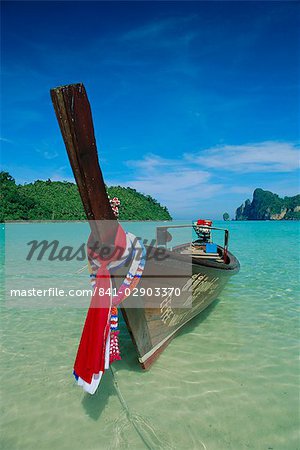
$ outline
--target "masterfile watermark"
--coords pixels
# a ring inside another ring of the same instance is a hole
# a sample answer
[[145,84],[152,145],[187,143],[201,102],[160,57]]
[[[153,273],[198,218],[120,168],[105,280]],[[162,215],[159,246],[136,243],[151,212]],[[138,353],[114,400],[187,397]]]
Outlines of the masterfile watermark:
[[[87,244],[83,243],[78,246],[65,245],[57,239],[50,241],[44,239],[42,240],[32,240],[26,243],[29,248],[28,253],[26,257],[26,261],[30,261],[33,259],[40,261],[45,258],[49,261],[70,261],[74,260],[79,261],[85,261],[87,258]],[[98,242],[88,247],[88,250],[98,254],[102,260],[106,260],[113,258],[119,261],[128,260],[127,265],[130,262],[128,256],[129,255],[123,256],[124,248],[117,245],[111,246],[105,245]],[[148,259],[155,259],[159,261],[166,259],[169,255],[165,248],[157,248],[154,254],[148,255]],[[140,237],[136,237],[132,243],[132,248],[134,248],[137,242],[142,241],[143,245],[152,248],[154,247],[156,242],[154,239],[149,241]],[[142,249],[137,249],[134,254],[134,258],[139,259],[141,258]]]
[[[101,274],[97,271],[103,264],[107,264],[111,278],[110,287],[112,301],[122,301],[121,306],[128,308],[160,308],[159,304],[169,297],[174,307],[187,307],[187,300],[191,295],[189,282],[193,270],[190,265],[182,263],[170,249],[169,241],[165,245],[158,244],[157,235],[157,227],[162,227],[162,223],[148,222],[126,222],[120,224],[126,232],[126,245],[107,239],[104,243],[97,239],[90,231],[95,228],[110,231],[110,223],[99,221],[91,223],[86,221],[76,222],[29,222],[5,224],[5,292],[6,306],[16,308],[41,308],[64,307],[87,308],[95,294],[101,297],[103,293],[103,286],[110,285],[101,281]],[[191,242],[192,235],[187,233],[185,237],[171,242],[176,245],[181,243],[184,238],[186,242]],[[135,280],[129,291],[128,286],[133,276]],[[146,264],[139,264],[142,259]]]
[[50,296],[61,297],[75,297],[92,296],[97,292],[97,288],[91,289],[69,289],[67,290],[56,287],[52,287],[45,289],[38,289],[34,287],[27,289],[10,289],[9,294],[10,296],[15,298],[18,297],[46,297]]

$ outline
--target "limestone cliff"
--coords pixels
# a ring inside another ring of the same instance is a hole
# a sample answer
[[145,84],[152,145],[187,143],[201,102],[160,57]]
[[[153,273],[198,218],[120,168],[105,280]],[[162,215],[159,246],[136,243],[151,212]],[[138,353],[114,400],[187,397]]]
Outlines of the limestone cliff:
[[289,197],[280,198],[277,194],[258,188],[254,190],[252,202],[248,198],[236,211],[236,220],[300,220],[300,195]]

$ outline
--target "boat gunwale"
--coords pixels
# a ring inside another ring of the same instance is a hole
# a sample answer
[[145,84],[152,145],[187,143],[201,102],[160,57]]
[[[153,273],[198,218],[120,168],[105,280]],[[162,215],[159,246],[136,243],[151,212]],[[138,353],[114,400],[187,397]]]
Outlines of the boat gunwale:
[[[222,262],[224,263],[214,261],[213,259],[206,258],[204,257],[200,259],[196,258],[191,255],[182,254],[173,250],[183,248],[191,244],[189,243],[183,243],[185,244],[180,244],[176,246],[171,249],[166,249],[166,253],[167,252],[175,259],[189,263],[196,266],[203,266],[208,268],[226,271],[238,272],[240,268],[240,264],[238,260],[231,252],[227,251],[227,256],[230,262],[228,263]],[[217,248],[223,251],[223,247],[218,245]],[[152,247],[156,249],[160,247]]]

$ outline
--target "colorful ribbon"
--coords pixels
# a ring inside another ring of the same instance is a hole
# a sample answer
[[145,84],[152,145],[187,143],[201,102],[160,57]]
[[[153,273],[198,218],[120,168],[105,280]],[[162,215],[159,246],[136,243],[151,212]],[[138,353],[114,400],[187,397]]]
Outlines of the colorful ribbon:
[[[146,255],[146,251],[143,245],[135,236],[130,233],[125,233],[123,229],[119,225],[115,241],[115,247],[119,250],[108,259],[103,259],[89,248],[88,251],[88,256],[92,272],[91,276],[93,280],[94,293],[91,302],[87,315],[76,358],[73,372],[78,384],[87,392],[93,394],[97,388],[104,372],[114,360],[121,359],[119,351],[117,324],[118,320],[116,306],[129,296],[131,291],[138,283],[142,275],[145,263]],[[110,271],[115,270],[125,264],[131,256],[131,266],[125,279],[119,288],[116,296],[112,296],[112,288],[110,275]],[[99,294],[101,288],[102,295]]]

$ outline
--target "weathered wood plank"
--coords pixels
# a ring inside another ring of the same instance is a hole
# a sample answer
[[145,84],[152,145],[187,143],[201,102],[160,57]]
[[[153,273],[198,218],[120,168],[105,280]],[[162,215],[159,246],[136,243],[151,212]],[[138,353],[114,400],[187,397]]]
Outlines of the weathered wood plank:
[[[97,150],[92,117],[90,106],[84,85],[80,83],[55,88],[50,91],[52,100],[56,115],[64,141],[70,162],[88,220],[89,220],[92,231],[100,242],[113,243],[116,231],[118,225],[114,214],[111,208],[98,160]],[[103,222],[100,224],[93,221],[101,221],[106,220],[113,221],[106,225]]]

